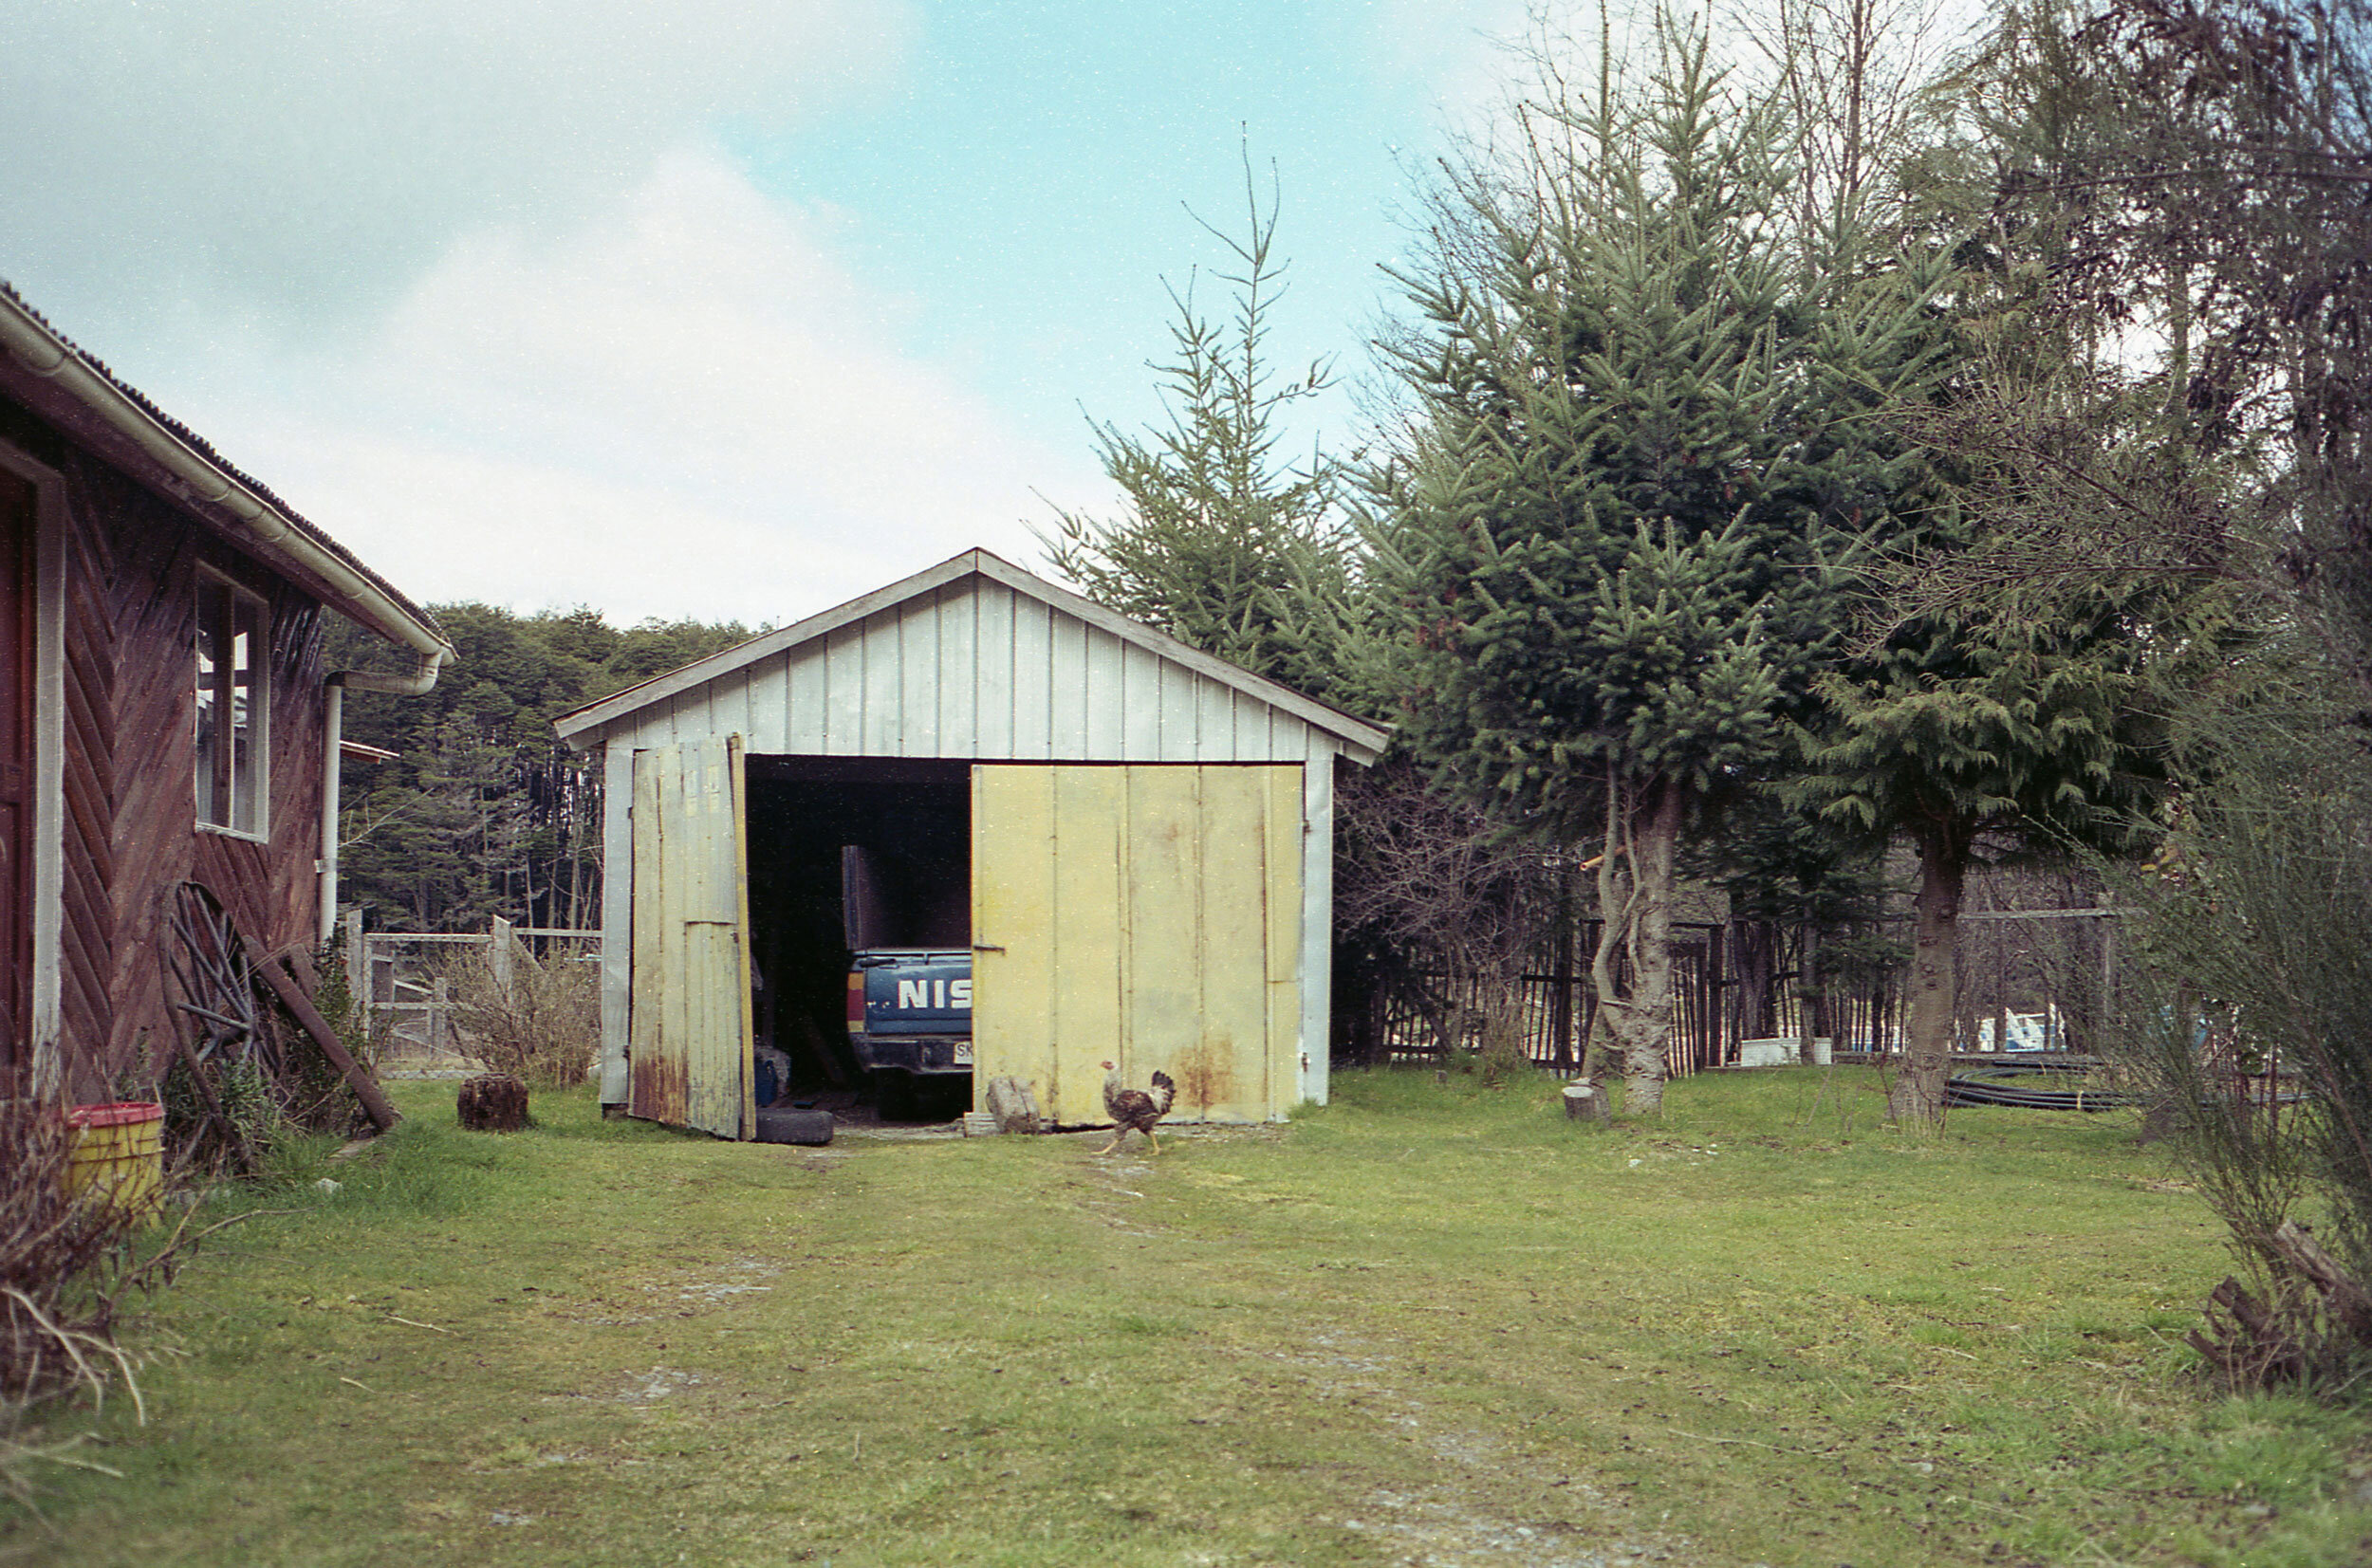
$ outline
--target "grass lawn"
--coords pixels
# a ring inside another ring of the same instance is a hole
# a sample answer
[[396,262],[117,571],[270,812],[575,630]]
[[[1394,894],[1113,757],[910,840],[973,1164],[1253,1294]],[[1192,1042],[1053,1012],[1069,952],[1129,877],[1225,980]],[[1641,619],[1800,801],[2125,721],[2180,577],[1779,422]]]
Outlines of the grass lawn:
[[52,1434],[96,1426],[121,1478],[62,1472],[46,1479],[51,1535],[22,1515],[0,1515],[0,1539],[23,1560],[78,1564],[282,1563],[1387,1564],[2357,1564],[2372,1559],[2372,1417],[2286,1400],[2221,1400],[2197,1384],[2179,1337],[2227,1262],[2219,1228],[2120,1116],[1961,1110],[1942,1141],[1894,1137],[1864,1069],[1801,1069],[1677,1082],[1661,1123],[1597,1131],[1563,1122],[1546,1079],[1493,1089],[1415,1071],[1338,1077],[1335,1103],[1281,1128],[1166,1135],[1161,1157],[1094,1155],[1100,1138],[843,1139],[825,1151],[733,1145],[600,1118],[586,1093],[538,1098],[539,1130],[507,1138],[457,1132],[449,1083],[397,1085],[408,1121],[317,1195],[306,1171],[279,1215],[224,1232],[138,1325],[152,1420],[138,1429],[120,1401],[60,1418]]

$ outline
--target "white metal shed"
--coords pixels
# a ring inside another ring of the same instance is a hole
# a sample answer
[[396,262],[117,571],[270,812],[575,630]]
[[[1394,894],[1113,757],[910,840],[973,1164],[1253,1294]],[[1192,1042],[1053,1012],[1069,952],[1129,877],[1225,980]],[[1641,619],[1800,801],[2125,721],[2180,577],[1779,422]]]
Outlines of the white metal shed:
[[603,750],[605,786],[602,1090],[604,1104],[734,1137],[754,1134],[751,1050],[769,990],[784,991],[788,960],[769,963],[769,933],[812,916],[790,839],[833,837],[827,817],[871,811],[917,856],[963,862],[961,902],[933,915],[974,950],[974,1085],[1008,1073],[1032,1084],[1042,1108],[1063,1122],[1100,1119],[1100,1061],[1110,1057],[1139,1084],[1160,1067],[1179,1084],[1177,1119],[1270,1119],[1327,1094],[1333,761],[1374,762],[1387,732],[1144,627],[975,548],[909,579],[565,715],[556,728],[573,748]]

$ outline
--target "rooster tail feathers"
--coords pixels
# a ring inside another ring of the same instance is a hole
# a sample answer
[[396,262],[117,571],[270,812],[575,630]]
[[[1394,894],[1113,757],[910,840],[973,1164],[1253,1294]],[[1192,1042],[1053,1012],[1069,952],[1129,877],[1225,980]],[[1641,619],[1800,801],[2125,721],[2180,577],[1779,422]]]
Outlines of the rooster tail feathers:
[[1166,1073],[1157,1070],[1151,1076],[1152,1092],[1151,1097],[1158,1111],[1164,1114],[1171,1108],[1175,1096],[1175,1084]]

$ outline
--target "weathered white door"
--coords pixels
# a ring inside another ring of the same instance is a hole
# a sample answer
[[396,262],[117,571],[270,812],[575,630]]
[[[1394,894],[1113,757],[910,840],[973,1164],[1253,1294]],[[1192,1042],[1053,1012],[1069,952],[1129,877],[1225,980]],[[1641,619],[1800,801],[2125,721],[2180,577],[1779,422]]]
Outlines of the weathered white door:
[[1145,1087],[1158,1068],[1176,1081],[1175,1119],[1238,1121],[1277,1118],[1294,1103],[1300,1042],[1302,788],[1300,766],[981,765],[973,768],[974,1084],[1009,1075],[1030,1084],[1042,1111],[1066,1123],[1103,1120],[1101,1061],[1117,1061],[1131,1086]]
[[633,923],[628,1106],[630,1115],[736,1139],[755,1132],[746,870],[746,803],[742,737],[733,735],[635,753]]

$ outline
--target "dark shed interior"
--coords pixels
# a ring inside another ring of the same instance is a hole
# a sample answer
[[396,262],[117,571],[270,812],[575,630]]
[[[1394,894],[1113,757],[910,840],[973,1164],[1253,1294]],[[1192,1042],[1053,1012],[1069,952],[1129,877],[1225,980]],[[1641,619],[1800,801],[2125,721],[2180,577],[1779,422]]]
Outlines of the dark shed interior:
[[869,869],[871,931],[862,937],[869,946],[970,946],[971,764],[959,761],[751,755],[747,759],[748,869],[756,1039],[790,1059],[790,1093],[804,1098],[872,1096],[846,1037],[847,981],[851,950],[843,890],[843,850],[856,845]]

